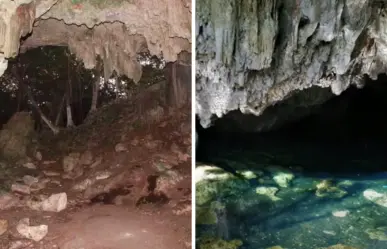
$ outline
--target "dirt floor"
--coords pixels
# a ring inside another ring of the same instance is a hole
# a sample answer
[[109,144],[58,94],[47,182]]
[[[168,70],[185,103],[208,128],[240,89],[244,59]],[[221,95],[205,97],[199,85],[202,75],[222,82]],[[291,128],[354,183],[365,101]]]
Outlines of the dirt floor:
[[[82,125],[71,130],[64,130],[57,137],[48,132],[41,134],[30,151],[29,159],[22,162],[3,162],[3,169],[0,174],[0,248],[13,248],[108,249],[149,248],[182,249],[191,247],[191,109],[189,105],[178,109],[162,106],[158,100],[157,91],[150,90],[141,93],[131,100],[119,101],[102,107]],[[48,200],[51,195],[62,193],[61,200],[52,201],[47,205],[33,206]],[[35,239],[43,232],[42,239],[36,241],[27,237],[35,235]],[[19,184],[23,191],[12,189],[12,184]],[[64,208],[61,212],[46,211],[48,206],[57,210]],[[29,218],[29,226],[21,225],[24,218]]]

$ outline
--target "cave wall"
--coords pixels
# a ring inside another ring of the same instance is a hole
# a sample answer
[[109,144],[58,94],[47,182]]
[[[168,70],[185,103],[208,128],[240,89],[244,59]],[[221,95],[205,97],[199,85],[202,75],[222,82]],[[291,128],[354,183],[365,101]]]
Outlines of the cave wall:
[[19,53],[34,47],[49,45],[69,46],[71,52],[84,62],[87,69],[95,66],[97,57],[101,57],[105,66],[105,77],[109,77],[113,71],[127,76],[137,82],[141,77],[141,66],[137,61],[137,54],[145,51],[164,59],[168,62],[176,61],[180,52],[184,51],[191,52],[191,0],[151,0],[147,1],[133,0],[101,1],[91,0],[68,1],[64,0],[0,0],[0,76],[7,67],[7,59],[14,57]]
[[[280,102],[303,90],[316,86],[322,88],[329,88],[333,94],[339,95],[352,84],[362,88],[364,83],[363,74],[369,75],[372,79],[376,79],[378,74],[386,72],[386,64],[387,12],[382,1],[360,0],[329,0],[325,1],[309,0],[288,1],[284,0],[266,1],[242,0],[198,0],[196,6],[196,26],[195,30],[196,46],[196,112],[203,127],[209,127],[215,120],[236,109],[245,114],[260,116],[268,107]],[[319,92],[315,97],[308,92],[303,100],[296,103],[303,106],[314,105],[322,102]],[[289,111],[295,110],[297,106],[289,106]],[[268,123],[273,121],[273,117],[268,117]],[[266,127],[272,124],[260,125]],[[330,95],[326,94],[328,100]]]
[[191,103],[191,88],[192,84],[191,75],[191,65],[184,64],[177,62],[171,62],[166,64],[165,70],[165,74],[167,83],[166,92],[166,99],[169,106],[177,107],[179,108]]

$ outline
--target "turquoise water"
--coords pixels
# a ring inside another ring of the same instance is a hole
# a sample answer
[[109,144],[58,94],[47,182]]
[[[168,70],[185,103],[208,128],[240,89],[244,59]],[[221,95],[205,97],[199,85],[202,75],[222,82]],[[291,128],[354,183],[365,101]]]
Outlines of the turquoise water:
[[[243,249],[263,249],[278,245],[288,249],[305,249],[324,248],[337,244],[343,244],[361,249],[387,249],[387,208],[377,204],[364,197],[363,192],[368,188],[382,194],[387,193],[387,167],[384,154],[385,148],[380,143],[370,144],[361,143],[349,145],[334,145],[293,142],[285,142],[280,140],[268,138],[263,138],[259,143],[241,144],[229,144],[215,140],[199,145],[198,160],[206,164],[215,165],[230,171],[239,171],[250,170],[258,174],[258,178],[242,181],[233,185],[237,189],[233,195],[229,190],[218,189],[215,201],[224,204],[224,212],[215,225],[197,225],[197,238],[210,235],[221,237],[228,240],[235,239],[243,240]],[[282,169],[293,174],[294,178],[287,187],[280,187],[273,179],[273,167]],[[325,180],[347,194],[341,196],[336,192],[328,193],[322,197],[317,196],[316,185]],[[278,200],[274,201],[268,197],[256,193],[257,187],[275,187],[279,189],[275,195]],[[382,171],[385,166],[386,172]]]

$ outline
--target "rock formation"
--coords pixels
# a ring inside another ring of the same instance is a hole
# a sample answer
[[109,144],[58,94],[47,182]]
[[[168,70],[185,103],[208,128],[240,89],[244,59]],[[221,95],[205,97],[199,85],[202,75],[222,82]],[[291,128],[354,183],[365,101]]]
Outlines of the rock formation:
[[0,131],[0,156],[6,159],[18,159],[26,157],[27,149],[30,144],[31,136],[33,132],[34,124],[32,118],[28,112],[16,112],[10,119],[3,127]]
[[[308,107],[322,103],[331,97],[340,94],[351,85],[362,87],[364,83],[363,75],[367,75],[372,79],[376,79],[379,74],[386,72],[387,30],[387,11],[382,1],[364,0],[343,1],[339,0],[320,1],[308,0],[287,1],[283,0],[270,1],[198,0],[196,8],[196,74],[197,84],[196,111],[203,127],[209,127],[215,118],[219,118],[232,111],[237,110],[244,114],[261,116],[266,109],[298,94],[298,98],[284,106],[286,110],[261,120],[260,127],[251,128],[257,130],[266,129],[281,121],[281,115],[288,115],[282,119],[291,119],[299,107]],[[329,91],[321,89],[326,87]]]
[[71,52],[84,62],[86,68],[93,68],[99,55],[103,61],[105,77],[109,77],[114,70],[119,74],[127,76],[137,82],[141,77],[141,66],[137,60],[137,55],[144,52],[148,52],[161,58],[168,62],[176,61],[181,51],[191,52],[191,1],[187,0],[140,1],[132,0],[109,1],[103,0],[16,0],[12,1],[0,0],[0,76],[7,67],[7,61],[19,53],[38,46],[51,45],[68,46]]

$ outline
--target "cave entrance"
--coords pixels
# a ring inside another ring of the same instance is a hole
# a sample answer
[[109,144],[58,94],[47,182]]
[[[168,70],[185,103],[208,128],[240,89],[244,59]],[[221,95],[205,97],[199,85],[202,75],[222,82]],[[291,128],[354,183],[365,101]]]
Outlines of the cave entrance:
[[[123,75],[117,75],[114,71],[112,76],[105,79],[103,62],[99,59],[94,69],[86,69],[81,61],[76,58],[65,46],[45,46],[29,50],[9,62],[9,66],[1,80],[1,101],[0,124],[5,124],[15,112],[29,112],[33,118],[35,132],[51,129],[53,133],[58,133],[60,129],[78,126],[85,122],[87,118],[100,107],[110,102],[135,97],[139,92],[149,88],[159,93],[154,100],[164,106],[181,107],[190,103],[191,77],[190,54],[183,52],[179,55],[179,60],[175,62],[165,63],[165,61],[147,53],[141,53],[137,57],[143,71],[141,80],[137,83]],[[149,101],[142,103],[137,103],[145,108]]]
[[[231,112],[223,118],[216,120],[211,128],[205,130],[198,126],[199,136],[198,159],[206,160],[209,153],[208,148],[246,148],[250,150],[257,150],[284,147],[293,148],[295,154],[299,153],[305,162],[304,167],[309,170],[326,171],[335,171],[339,170],[351,172],[357,170],[366,172],[371,171],[383,171],[387,169],[383,152],[387,149],[386,111],[387,105],[387,74],[381,74],[376,81],[365,76],[365,85],[361,89],[351,86],[339,96],[333,95],[330,90],[317,87],[296,94],[288,99],[269,108],[259,117],[252,115],[245,115],[238,111]],[[315,91],[320,91],[319,95],[324,97],[312,105],[301,104],[295,107],[294,103],[299,103],[308,95],[315,96]],[[363,162],[368,157],[379,161],[365,165],[358,163],[355,169],[352,164],[345,163],[346,160]],[[316,156],[326,159],[318,163],[314,162]],[[325,161],[329,158],[336,161],[335,163]],[[311,161],[307,162],[306,152],[309,156]]]
[[[326,248],[338,243],[357,246],[361,248],[383,248],[382,234],[386,234],[387,178],[386,152],[387,146],[386,118],[387,98],[387,75],[381,74],[376,81],[365,77],[364,88],[351,87],[338,96],[331,95],[330,89],[313,88],[299,93],[268,109],[259,117],[233,112],[214,122],[213,127],[204,130],[198,127],[199,139],[197,151],[197,211],[197,235],[219,234],[223,239],[239,238],[243,239],[243,248],[268,248],[274,245],[280,245],[285,248]],[[208,217],[210,213],[218,221],[209,225]],[[207,191],[213,186],[216,190],[213,197]],[[348,227],[352,227],[351,233],[343,233]],[[310,234],[319,234],[322,236],[310,236]],[[367,221],[361,221],[366,217]]]
[[[0,80],[0,209],[9,224],[18,224],[21,215],[28,217],[31,211],[35,211],[33,222],[43,229],[48,223],[49,231],[43,231],[39,242],[29,241],[22,245],[35,247],[39,244],[49,244],[43,239],[47,234],[56,238],[54,244],[63,248],[63,234],[54,235],[52,231],[72,231],[88,245],[96,241],[104,247],[122,243],[122,237],[106,241],[89,230],[83,234],[67,228],[72,225],[61,222],[61,217],[78,212],[84,212],[92,216],[110,217],[116,210],[124,212],[120,219],[128,215],[127,209],[131,210],[130,215],[140,215],[139,209],[153,210],[151,215],[159,216],[156,208],[162,209],[171,201],[177,201],[184,195],[183,190],[190,188],[191,166],[190,159],[191,137],[191,106],[190,95],[191,77],[190,54],[180,54],[177,61],[168,63],[148,53],[137,53],[137,61],[141,66],[141,78],[137,82],[123,75],[106,73],[106,63],[116,63],[98,57],[95,68],[87,69],[83,61],[79,59],[65,46],[43,46],[28,50],[9,61],[7,69]],[[15,237],[6,235],[0,242],[0,248],[8,248],[15,243]],[[126,223],[115,222],[109,225],[119,233],[127,230]],[[162,216],[163,223],[175,221],[175,216],[168,208],[168,213]],[[179,227],[190,227],[190,216],[186,215]],[[0,219],[1,234],[8,233],[10,229],[2,227],[4,220]],[[50,223],[42,218],[50,212]],[[30,238],[18,230],[21,237]],[[151,176],[155,178],[151,183],[147,180]],[[189,210],[178,204],[176,208]],[[121,66],[128,63],[118,60]],[[130,61],[129,65],[137,64]]]
[[[49,128],[56,133],[61,128],[78,126],[82,124],[90,114],[111,101],[130,98],[143,89],[155,85],[166,84],[165,75],[167,75],[164,61],[145,53],[139,54],[138,59],[143,68],[143,76],[137,85],[131,79],[114,73],[110,78],[104,79],[104,66],[100,59],[95,69],[85,69],[83,63],[70,52],[67,47],[57,46],[45,46],[29,50],[10,61],[9,66],[1,80],[1,109],[0,120],[1,124],[5,124],[15,112],[30,112],[33,117],[36,131]],[[166,101],[162,97],[160,93],[160,101]],[[164,89],[160,85],[158,90]]]

